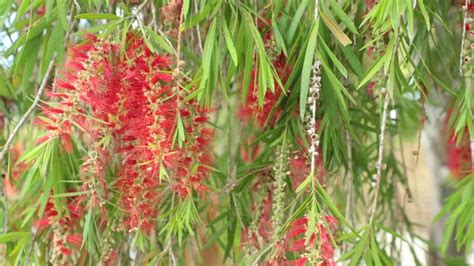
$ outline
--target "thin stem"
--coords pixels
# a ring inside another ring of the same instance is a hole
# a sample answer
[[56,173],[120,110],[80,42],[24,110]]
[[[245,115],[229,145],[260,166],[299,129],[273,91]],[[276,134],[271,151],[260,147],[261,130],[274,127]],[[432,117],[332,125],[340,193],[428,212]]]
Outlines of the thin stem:
[[314,21],[317,22],[319,17],[319,0],[315,0],[314,16]]
[[55,53],[49,64],[46,72],[41,83],[36,95],[32,104],[21,118],[16,126],[12,132],[9,136],[3,148],[0,153],[0,162],[2,162],[5,156],[8,152],[16,136],[21,128],[27,120],[28,118],[35,109],[43,93],[52,70],[53,69],[56,56]]
[[156,31],[157,31],[158,27],[157,22],[156,9],[155,4],[152,0],[152,2],[150,2],[152,14],[152,22],[153,30]]
[[409,183],[408,172],[405,155],[404,148],[403,139],[401,133],[399,136],[400,152],[402,161],[402,165],[403,173],[407,179],[406,196],[407,198],[408,196],[408,202],[412,202],[413,198]]
[[[199,24],[195,26],[196,30],[198,42],[198,46],[200,51],[200,54],[204,54],[203,53],[202,39],[201,34]],[[197,15],[198,11],[198,1],[194,1],[194,10]]]
[[379,194],[380,194],[381,177],[382,175],[383,163],[384,141],[385,137],[386,123],[388,111],[388,108],[390,100],[390,96],[388,90],[385,93],[382,117],[381,127],[379,139],[380,139],[378,150],[378,157],[376,165],[376,173],[375,177],[376,181],[375,190],[375,195],[369,221],[370,225],[372,223],[375,213]]
[[466,36],[466,25],[471,22],[472,18],[471,20],[468,15],[469,15],[468,5],[469,5],[471,1],[469,0],[465,0],[465,2],[463,8],[463,19],[462,32],[461,45],[461,49],[459,63],[459,69],[461,76],[464,76],[464,74],[462,70],[464,53],[464,47]]
[[170,237],[168,241],[168,248],[167,246],[170,261],[170,265],[176,266],[177,264],[176,258],[174,252],[173,253],[172,242],[172,237]]
[[311,160],[311,175],[314,178],[316,171],[316,158],[319,154],[318,155],[319,140],[319,136],[317,133],[316,124],[317,102],[320,95],[321,85],[321,76],[320,61],[316,59],[313,65],[312,70],[313,71],[312,75],[310,91],[311,95],[308,99],[308,101],[311,105],[310,106],[311,115],[309,125],[308,134],[310,138],[311,142],[310,146]]
[[345,134],[347,146],[348,166],[347,181],[347,185],[346,194],[347,192],[346,201],[346,207],[345,216],[353,227],[355,224],[355,208],[354,189],[353,185],[354,181],[353,175],[352,156],[352,139],[348,131],[346,130],[345,129]]
[[[176,56],[176,60],[177,66],[175,71],[178,76],[181,72],[181,50],[182,32],[181,27],[183,22],[184,16],[184,10],[185,9],[181,8],[179,21],[178,30],[177,45]],[[179,78],[178,77],[178,86],[180,82]]]

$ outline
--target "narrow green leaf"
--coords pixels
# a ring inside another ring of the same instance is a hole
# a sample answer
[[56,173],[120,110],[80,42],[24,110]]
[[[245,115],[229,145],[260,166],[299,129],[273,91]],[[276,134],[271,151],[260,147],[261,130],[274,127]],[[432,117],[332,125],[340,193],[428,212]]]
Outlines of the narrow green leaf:
[[377,248],[377,243],[374,234],[371,234],[370,247],[371,254],[374,261],[374,265],[377,266],[381,266],[383,265],[381,259],[380,261],[378,246]]
[[300,99],[299,103],[300,117],[303,122],[306,112],[306,107],[307,101],[311,75],[312,71],[312,66],[314,58],[314,54],[316,49],[317,37],[317,28],[316,24],[313,24],[306,49],[302,70],[301,78],[300,91]]
[[344,66],[334,54],[331,50],[326,44],[322,38],[320,38],[320,42],[319,42],[324,49],[326,54],[327,54],[333,63],[339,71],[344,77],[345,78],[347,78],[348,74],[348,72],[346,68]]
[[67,13],[67,9],[66,5],[68,1],[66,0],[59,0],[57,1],[58,15],[59,19],[62,26],[64,30],[67,30],[68,26]]
[[203,89],[209,77],[211,69],[211,63],[215,40],[216,30],[216,20],[213,20],[209,28],[205,43],[203,54],[203,60],[202,65],[203,71],[200,84],[198,88]]
[[308,4],[308,0],[302,0],[299,4],[299,5],[295,14],[294,15],[289,27],[287,37],[287,41],[290,42],[292,41],[297,28],[301,23],[301,20],[303,15],[306,10]]
[[363,79],[362,79],[357,88],[358,89],[359,89],[372,79],[374,76],[381,68],[384,64],[385,60],[385,56],[381,56],[372,66],[365,75]]
[[426,9],[426,7],[424,3],[424,0],[418,0],[418,4],[420,8],[422,14],[425,20],[426,25],[428,30],[429,30],[431,25],[430,22],[428,13]]
[[233,62],[235,66],[238,66],[238,59],[236,50],[231,36],[225,19],[223,19],[222,27],[223,27],[224,34],[226,45]]
[[97,20],[103,19],[108,20],[115,20],[120,19],[120,17],[113,14],[97,13],[83,13],[75,16],[76,19],[80,19]]
[[350,266],[353,266],[360,265],[358,264],[366,247],[367,241],[368,241],[369,233],[367,229],[362,236],[360,241],[357,244],[354,249],[354,255],[352,256]]
[[335,20],[327,14],[325,14],[321,9],[319,12],[320,16],[324,23],[329,29],[331,32],[342,45],[345,46],[352,43],[351,39],[342,31]]
[[0,243],[4,243],[20,239],[28,237],[31,233],[29,232],[7,232],[9,233],[0,234]]
[[329,0],[331,7],[334,12],[339,19],[341,19],[342,23],[344,23],[348,29],[352,32],[356,34],[358,34],[357,30],[352,20],[343,10],[340,6],[340,4],[335,1],[337,0]]

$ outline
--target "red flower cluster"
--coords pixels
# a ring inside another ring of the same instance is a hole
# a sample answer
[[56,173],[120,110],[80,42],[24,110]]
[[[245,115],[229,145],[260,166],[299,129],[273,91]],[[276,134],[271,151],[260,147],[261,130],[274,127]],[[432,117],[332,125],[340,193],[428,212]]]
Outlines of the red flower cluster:
[[[286,234],[284,239],[277,245],[280,250],[280,256],[275,258],[275,263],[272,265],[291,265],[304,266],[308,260],[307,254],[314,249],[319,250],[318,255],[318,265],[327,266],[335,266],[334,257],[334,249],[331,238],[331,232],[337,228],[337,220],[332,216],[325,216],[324,221],[316,225],[316,232],[311,235],[309,242],[305,237],[307,230],[308,220],[305,216],[296,220],[291,224],[291,229]],[[286,252],[291,252],[295,254],[300,254],[300,256],[297,260],[288,261],[285,256]]]
[[[267,243],[271,241],[273,235],[272,216],[272,191],[267,189],[265,197],[261,199],[261,201],[254,205],[252,213],[257,213],[259,214],[257,218],[256,223],[253,228],[245,228],[242,235],[243,237],[242,243],[247,246],[253,247],[257,250],[261,249],[265,243]],[[257,190],[258,185],[254,186],[254,190]],[[258,193],[257,191],[254,192]]]
[[377,1],[375,0],[365,0],[365,4],[368,11],[372,10],[373,8],[377,3]]
[[[259,106],[258,101],[258,82],[255,69],[252,69],[250,83],[246,100],[246,105],[240,107],[239,116],[249,122],[253,117],[258,127],[265,127],[268,125],[273,125],[278,119],[283,109],[277,107],[271,117],[270,116],[272,110],[276,105],[282,93],[282,89],[276,81],[274,85],[275,91],[273,92],[268,89],[265,94],[263,105]],[[257,25],[261,33],[262,31],[262,36],[265,48],[269,53],[273,53],[273,66],[283,85],[285,84],[291,73],[291,68],[287,63],[285,54],[277,54],[274,47],[273,33],[270,26],[272,20],[265,20],[259,19]]]
[[[207,110],[200,109],[196,102],[183,100],[187,93],[183,88],[177,86],[171,71],[173,61],[168,57],[153,53],[147,48],[142,39],[131,33],[127,38],[125,55],[121,56],[119,46],[89,36],[87,43],[72,48],[63,78],[56,82],[56,90],[48,95],[59,100],[43,107],[44,117],[35,120],[50,132],[39,140],[44,141],[54,137],[59,137],[66,152],[73,151],[72,135],[86,143],[89,148],[88,156],[81,167],[81,173],[83,181],[97,180],[101,183],[106,197],[108,192],[105,174],[112,158],[120,160],[119,169],[116,173],[118,179],[115,185],[121,196],[121,204],[128,214],[125,220],[126,228],[151,229],[157,213],[157,205],[164,180],[169,181],[169,187],[181,197],[185,197],[194,190],[201,193],[205,191],[204,181],[209,173],[208,165],[212,162],[208,147],[213,137],[213,131],[205,126],[207,119]],[[185,139],[180,148],[177,139],[183,135]]]
[[74,232],[79,228],[79,219],[83,214],[83,210],[75,201],[71,201],[67,206],[70,216],[68,217],[60,217],[54,206],[53,202],[49,201],[46,206],[44,216],[33,224],[33,233],[38,234],[43,230],[47,228],[53,229],[49,236],[52,238],[52,260],[60,264],[64,264],[73,253],[74,248],[78,251],[82,243],[82,234]]
[[451,118],[453,110],[449,109],[447,115],[445,122],[445,133],[447,138],[446,143],[446,160],[447,166],[450,171],[452,176],[456,179],[461,179],[473,172],[472,171],[472,153],[471,149],[469,136],[468,131],[466,126],[463,138],[458,146],[456,139],[454,128],[449,127],[449,121]]
[[[277,107],[272,115],[272,110],[276,105],[282,93],[282,89],[275,80],[275,90],[274,92],[267,90],[264,97],[264,101],[262,106],[259,106],[258,101],[258,89],[256,79],[256,74],[255,70],[252,70],[250,84],[246,101],[246,105],[240,107],[239,116],[249,123],[253,117],[258,127],[265,127],[268,125],[274,125],[280,116],[283,109]],[[290,75],[291,69],[286,64],[286,58],[282,53],[273,63],[274,68],[275,67],[276,71],[282,82],[284,84]]]
[[[315,259],[323,266],[335,266],[333,241],[331,235],[337,228],[338,224],[337,220],[332,216],[324,216],[324,221],[317,222],[315,231],[307,242],[306,235],[308,223],[308,217],[302,217],[292,222],[289,230],[279,242],[277,242],[275,250],[265,265],[278,266],[284,266],[291,265],[304,266],[308,261],[308,257]],[[265,244],[270,243],[274,236],[274,232],[272,220],[272,191],[267,189],[266,195],[255,207],[253,211],[259,213],[256,223],[245,229],[242,234],[242,242],[244,246],[253,248],[256,250],[261,250]],[[312,257],[310,251],[319,250],[317,258]],[[288,252],[299,258],[293,260],[287,258]]]

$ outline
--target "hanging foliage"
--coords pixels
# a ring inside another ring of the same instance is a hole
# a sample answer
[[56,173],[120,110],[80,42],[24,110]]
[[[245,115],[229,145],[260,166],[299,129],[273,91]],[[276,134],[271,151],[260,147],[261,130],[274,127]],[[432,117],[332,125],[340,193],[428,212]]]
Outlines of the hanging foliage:
[[401,265],[403,258],[398,251],[402,242],[408,245],[415,263],[420,265],[412,239],[420,239],[404,207],[414,200],[403,155],[403,140],[420,137],[427,117],[426,105],[436,105],[437,94],[444,97],[446,160],[457,189],[437,218],[447,217],[445,240],[432,248],[443,258],[453,238],[457,249],[469,251],[474,239],[472,202],[474,133],[473,114],[474,2],[466,1],[416,0],[397,1],[223,0],[105,0],[23,1],[5,0],[0,3],[0,86],[1,168],[3,172],[0,256],[9,265],[194,265],[217,258],[219,264],[260,265]]

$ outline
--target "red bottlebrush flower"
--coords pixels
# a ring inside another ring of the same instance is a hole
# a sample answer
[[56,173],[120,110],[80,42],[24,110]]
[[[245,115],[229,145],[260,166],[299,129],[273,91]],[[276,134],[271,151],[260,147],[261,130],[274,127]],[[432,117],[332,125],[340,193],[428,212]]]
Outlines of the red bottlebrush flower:
[[62,255],[67,256],[72,256],[73,253],[71,249],[66,247],[61,247],[59,250]]
[[377,3],[377,1],[375,0],[365,0],[366,7],[369,12]]
[[[461,142],[458,146],[455,136],[455,130],[449,126],[449,120],[451,119],[453,110],[451,108],[447,113],[445,124],[445,129],[447,138],[446,142],[446,162],[447,166],[450,171],[452,176],[456,179],[461,179],[466,176],[471,172],[471,164],[472,160],[471,156],[472,154],[469,137],[469,134],[465,133]],[[467,127],[464,131],[467,132]]]
[[70,244],[74,246],[79,248],[82,244],[82,240],[83,241],[82,235],[78,234],[72,234],[74,235],[69,235],[66,237],[66,241]]
[[74,90],[76,90],[75,86],[72,85],[62,80],[58,80],[56,81],[56,85],[59,89],[60,88],[73,91]]
[[39,231],[40,231],[50,226],[50,222],[48,217],[44,217],[44,218],[38,220],[34,222],[32,226],[33,226],[34,230]]
[[42,109],[43,113],[48,114],[62,114],[66,111],[63,109],[50,106],[44,107],[42,107]]
[[298,186],[304,181],[311,171],[310,166],[308,163],[308,159],[304,157],[302,153],[298,152],[294,157],[289,160],[290,165],[292,186],[293,191],[295,191]]
[[43,16],[45,14],[46,10],[46,5],[43,4],[35,11],[36,15],[41,16]]
[[[334,230],[338,220],[331,216],[324,216],[325,222],[320,222],[316,225],[317,229],[315,233],[311,235],[311,236],[308,242],[305,236],[307,229],[308,218],[304,217],[300,218],[291,223],[291,229],[286,233],[284,237],[277,245],[276,257],[272,261],[272,263],[278,262],[284,265],[303,265],[308,259],[302,255],[307,253],[311,249],[318,248],[320,256],[318,259],[321,261],[322,265],[334,265],[333,256],[334,258],[334,248],[331,239],[330,230]],[[289,262],[284,254],[289,252],[291,252],[297,256],[301,256],[297,259]],[[329,229],[325,227],[327,222],[329,225]]]
[[[283,88],[281,88],[279,83],[275,81],[274,88],[275,86],[275,91],[273,92],[268,89],[265,94],[263,104],[259,105],[258,98],[257,75],[254,69],[251,74],[251,78],[245,105],[240,107],[239,116],[248,122],[252,119],[254,119],[258,127],[264,127],[273,125],[278,119],[281,114],[282,109],[276,105],[281,95]],[[288,66],[286,62],[286,58],[284,54],[276,55],[273,64],[273,65],[283,85],[285,84],[291,72],[291,66]],[[264,37],[265,46],[268,46],[271,41],[273,34],[268,26],[271,21],[266,22],[260,20],[261,27],[260,31],[264,32],[266,28],[268,30]]]
[[119,257],[117,253],[113,250],[110,250],[108,254],[104,257],[104,265],[108,266],[112,266],[117,265],[117,264]]
[[[158,209],[156,203],[160,197],[160,176],[162,166],[168,175],[172,189],[180,197],[185,197],[195,190],[203,196],[207,188],[204,183],[210,172],[204,165],[212,163],[212,157],[208,148],[215,134],[203,124],[207,121],[208,110],[199,109],[197,102],[190,101],[185,103],[184,99],[188,91],[176,85],[171,74],[174,65],[170,57],[152,53],[141,38],[134,34],[128,34],[126,40],[127,44],[126,57],[122,57],[119,47],[89,35],[85,44],[70,47],[63,75],[55,84],[56,90],[47,94],[56,102],[43,107],[44,118],[37,119],[37,123],[50,132],[39,139],[45,141],[52,137],[59,137],[64,152],[72,152],[73,146],[71,137],[77,128],[82,142],[95,150],[88,154],[98,154],[97,158],[85,158],[80,171],[85,187],[95,178],[103,188],[97,191],[104,191],[102,197],[106,198],[108,189],[105,175],[111,151],[117,153],[122,159],[118,172],[119,177],[115,185],[121,196],[120,203],[126,212],[125,219],[126,229],[138,228],[146,231],[153,229]],[[185,128],[187,137],[183,147],[178,147],[174,139],[178,117],[176,113],[180,114],[181,122]],[[100,142],[105,137],[109,138],[115,150],[105,150]],[[94,194],[89,201],[92,206],[100,206],[101,199]],[[70,220],[60,219],[60,224],[70,224]],[[78,197],[77,202],[83,201],[83,197]],[[76,215],[71,212],[71,220]],[[102,212],[106,213],[105,209],[100,207]]]
[[198,116],[194,118],[194,122],[200,123],[204,123],[208,121],[208,117],[204,116]]
[[327,260],[332,260],[334,256],[334,248],[330,242],[331,241],[323,241],[321,245],[321,253],[324,259]]
[[66,133],[62,133],[60,134],[61,142],[62,146],[65,152],[70,153],[72,153],[73,149],[72,141],[70,135]]
[[35,142],[35,144],[37,144],[38,145],[43,143],[47,141],[51,138],[51,135],[49,134],[45,134],[47,135],[44,135],[38,138]]
[[297,236],[305,233],[306,232],[306,228],[304,227],[297,227],[295,228],[294,228],[287,233],[286,237],[291,239],[296,237]]
[[158,73],[154,75],[151,80],[152,83],[155,83],[159,81],[164,81],[162,82],[168,83],[172,81],[173,79],[174,78],[170,75],[168,74]]
[[305,250],[306,246],[305,244],[306,240],[307,239],[302,238],[302,239],[295,240],[287,249],[287,251],[292,252],[300,252]]
[[369,96],[374,97],[374,88],[376,84],[376,82],[375,81],[371,81],[368,85],[367,88],[367,92]]
[[297,260],[289,261],[289,265],[298,266],[305,266],[307,261],[309,260],[305,257],[300,257],[302,258],[295,259]]
[[324,215],[324,218],[329,226],[329,227],[331,230],[335,230],[337,228],[338,224],[338,223],[337,219],[333,216],[326,215],[325,217]]

